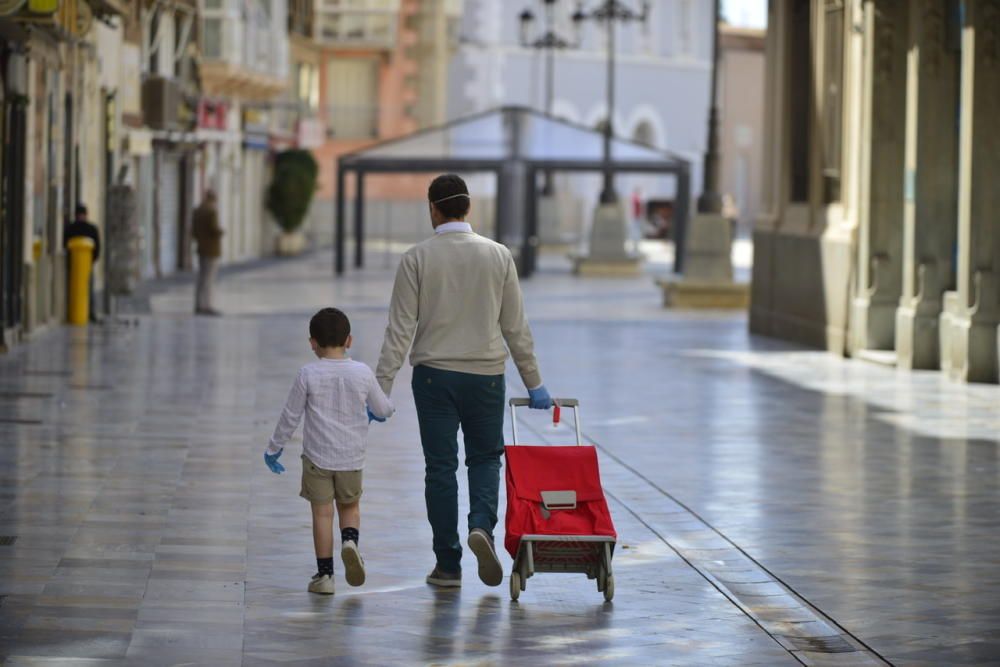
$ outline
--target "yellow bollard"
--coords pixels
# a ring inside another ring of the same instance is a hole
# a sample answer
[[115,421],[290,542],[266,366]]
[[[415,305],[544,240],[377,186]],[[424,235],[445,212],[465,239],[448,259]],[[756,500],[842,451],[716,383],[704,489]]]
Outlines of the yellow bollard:
[[74,237],[67,242],[70,256],[69,297],[68,319],[70,324],[80,326],[87,325],[89,317],[90,303],[89,284],[93,260],[93,255],[95,244],[93,240],[85,237]]

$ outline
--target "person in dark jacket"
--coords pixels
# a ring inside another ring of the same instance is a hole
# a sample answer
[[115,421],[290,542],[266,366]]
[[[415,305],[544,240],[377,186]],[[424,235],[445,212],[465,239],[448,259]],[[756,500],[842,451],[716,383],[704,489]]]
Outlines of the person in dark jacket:
[[94,241],[95,246],[93,256],[93,260],[96,264],[100,256],[100,250],[101,248],[99,231],[97,226],[88,220],[88,208],[81,203],[76,205],[74,220],[66,225],[64,233],[64,248],[70,239],[77,237],[84,237],[89,238]]
[[193,235],[197,245],[199,268],[196,291],[195,313],[201,315],[220,315],[221,313],[212,306],[212,288],[221,253],[221,239],[224,233],[219,223],[216,202],[216,193],[212,190],[206,190],[202,203],[193,212]]
[[[91,239],[94,243],[93,260],[95,266],[100,256],[101,247],[99,230],[97,226],[88,220],[88,209],[84,204],[78,203],[75,208],[74,220],[66,224],[64,230],[64,248],[68,246],[68,242],[73,238],[82,237]],[[93,322],[97,322],[94,300],[93,284],[95,272],[92,268],[89,283],[89,319]]]

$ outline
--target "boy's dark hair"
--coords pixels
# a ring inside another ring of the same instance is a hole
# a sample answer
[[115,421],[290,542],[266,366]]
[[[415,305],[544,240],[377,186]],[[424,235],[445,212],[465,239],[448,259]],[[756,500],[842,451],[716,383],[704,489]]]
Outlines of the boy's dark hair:
[[77,203],[75,207],[75,216],[85,216],[88,214],[88,210],[86,206],[82,203]]
[[339,309],[328,307],[319,311],[311,318],[309,328],[310,337],[314,339],[320,347],[342,347],[346,341],[351,332],[350,322],[347,316]]
[[446,219],[463,219],[469,211],[471,203],[467,186],[463,179],[455,174],[444,174],[435,178],[431,183],[428,190],[428,199]]

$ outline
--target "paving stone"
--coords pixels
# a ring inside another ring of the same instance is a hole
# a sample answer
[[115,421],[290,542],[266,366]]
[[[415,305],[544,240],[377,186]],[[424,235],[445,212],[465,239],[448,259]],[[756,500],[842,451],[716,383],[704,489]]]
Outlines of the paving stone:
[[[316,255],[247,272],[218,285],[224,318],[191,318],[191,294],[173,289],[153,298],[154,313],[138,326],[52,330],[0,357],[0,392],[38,392],[52,395],[18,403],[42,424],[0,424],[0,534],[18,538],[0,551],[0,659],[6,665],[203,665],[568,664],[705,665],[866,664],[860,652],[823,653],[807,642],[850,632],[896,664],[986,664],[997,659],[1000,579],[993,554],[1000,534],[1000,389],[949,384],[936,373],[900,373],[748,336],[743,315],[664,311],[651,281],[576,280],[545,268],[524,285],[542,370],[550,391],[582,399],[585,434],[601,448],[602,470],[620,539],[615,556],[616,598],[608,604],[582,574],[533,576],[518,603],[478,582],[469,553],[461,592],[436,592],[422,581],[434,562],[422,499],[423,464],[406,367],[396,382],[397,416],[372,428],[360,541],[369,571],[364,588],[347,587],[337,560],[337,595],[323,599],[304,592],[314,566],[307,504],[298,497],[300,436],[290,442],[285,476],[269,474],[259,457],[298,367],[311,359],[305,339],[309,315],[334,304],[352,316],[355,358],[375,365],[384,327],[392,273],[375,270],[332,279],[327,256]],[[572,433],[530,413],[541,439],[572,438]],[[511,370],[507,394],[525,392]]]

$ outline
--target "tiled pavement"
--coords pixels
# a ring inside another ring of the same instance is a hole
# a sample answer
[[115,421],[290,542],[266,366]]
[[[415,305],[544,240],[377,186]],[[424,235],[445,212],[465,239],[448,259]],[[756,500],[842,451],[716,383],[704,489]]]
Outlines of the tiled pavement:
[[[617,597],[608,605],[582,575],[533,577],[518,603],[478,582],[468,554],[464,590],[438,594],[421,582],[433,562],[421,497],[422,465],[406,369],[396,385],[397,416],[372,431],[361,540],[370,573],[366,586],[352,590],[340,578],[334,598],[311,597],[303,589],[314,568],[307,506],[298,496],[296,442],[285,455],[289,473],[278,478],[265,469],[259,456],[297,366],[309,359],[306,319],[319,306],[337,304],[353,316],[357,359],[375,363],[391,275],[378,270],[333,281],[325,255],[232,275],[220,287],[225,319],[192,319],[188,291],[175,289],[153,299],[156,314],[134,327],[52,332],[0,359],[0,536],[16,536],[0,553],[0,653],[10,665],[338,664],[873,664],[865,644],[894,664],[1000,664],[998,448],[1000,389],[947,384],[935,374],[897,373],[749,337],[742,316],[663,312],[648,281],[580,281],[545,271],[525,286],[545,379],[553,392],[581,397],[585,432],[601,447],[604,478],[621,542],[615,557]],[[528,432],[547,442],[567,437],[536,419]],[[509,392],[524,392],[512,373]]]

